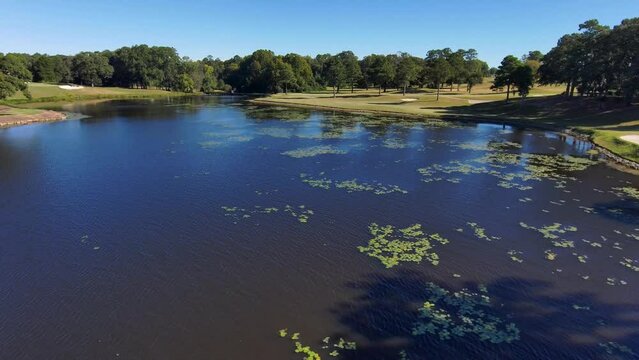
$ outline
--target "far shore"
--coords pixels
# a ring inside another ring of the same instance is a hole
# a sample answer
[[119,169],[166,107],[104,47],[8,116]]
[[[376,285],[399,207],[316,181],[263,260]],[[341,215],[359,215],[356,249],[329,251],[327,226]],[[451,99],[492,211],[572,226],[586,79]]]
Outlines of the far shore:
[[[507,102],[488,93],[472,95],[461,93],[455,93],[440,97],[440,101],[435,101],[432,94],[427,91],[404,95],[399,92],[391,92],[378,96],[375,91],[360,91],[352,94],[348,91],[334,98],[329,94],[276,94],[250,100],[252,104],[303,108],[354,113],[368,113],[419,119],[430,118],[471,122],[484,122],[533,128],[558,132],[593,143],[597,150],[613,161],[631,169],[639,170],[639,144],[625,140],[639,133],[639,110],[636,105],[626,106],[611,100],[604,104],[596,99],[588,98],[567,99],[559,94],[542,94],[523,100],[517,98]],[[404,101],[409,97],[412,101]]]

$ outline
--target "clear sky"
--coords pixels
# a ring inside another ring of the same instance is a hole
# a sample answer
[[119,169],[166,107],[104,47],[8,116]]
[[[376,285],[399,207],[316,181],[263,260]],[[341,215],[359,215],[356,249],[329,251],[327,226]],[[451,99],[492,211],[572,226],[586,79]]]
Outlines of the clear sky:
[[639,17],[639,0],[510,0],[440,0],[436,1],[410,0],[251,0],[237,1],[189,0],[116,0],[104,1],[82,0],[0,0],[0,52],[36,52],[54,54],[72,54],[85,50],[102,50],[143,43],[176,47],[180,55],[198,59],[211,55],[225,59],[237,54],[245,55],[262,48],[270,49],[279,54],[294,52],[306,55],[352,50],[359,56],[375,53],[390,53],[405,51],[417,56],[424,56],[427,50],[435,48],[476,48],[481,58],[494,66],[507,54],[521,55],[529,50],[548,51],[562,34],[576,31],[578,24],[588,19],[597,18],[602,24],[616,25],[624,18]]

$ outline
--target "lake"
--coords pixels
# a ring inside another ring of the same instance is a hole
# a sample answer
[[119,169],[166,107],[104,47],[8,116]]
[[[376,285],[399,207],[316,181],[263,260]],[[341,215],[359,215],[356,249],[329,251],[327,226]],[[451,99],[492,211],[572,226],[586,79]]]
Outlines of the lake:
[[88,117],[0,130],[0,359],[300,359],[318,352],[323,359],[357,359],[500,358],[533,359],[636,358],[639,353],[639,182],[637,176],[617,170],[597,158],[589,143],[554,133],[493,124],[461,123],[254,106],[237,97],[199,97],[176,99],[96,102],[68,105],[63,108]]

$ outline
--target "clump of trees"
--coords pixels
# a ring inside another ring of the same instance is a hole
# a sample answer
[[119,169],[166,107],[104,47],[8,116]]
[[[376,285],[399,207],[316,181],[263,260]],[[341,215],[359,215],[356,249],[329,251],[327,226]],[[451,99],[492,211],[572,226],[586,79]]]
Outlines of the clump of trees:
[[0,52],[0,99],[8,97],[19,91],[21,91],[26,97],[31,98],[26,82],[32,78],[32,75],[28,68],[28,64],[24,57],[17,54],[10,54],[4,55]]
[[492,89],[502,89],[506,86],[506,101],[510,100],[510,93],[516,89],[521,97],[525,98],[528,94],[534,83],[534,68],[527,62],[529,61],[524,62],[512,55],[508,55],[502,60],[500,65],[496,70],[493,82]]
[[539,79],[542,84],[562,84],[566,86],[565,96],[573,97],[576,92],[582,96],[596,96],[619,95],[629,102],[636,97],[639,90],[639,18],[624,19],[620,24],[612,28],[601,24],[596,20],[589,20],[579,25],[579,32],[562,36],[555,47],[546,54],[539,69]]

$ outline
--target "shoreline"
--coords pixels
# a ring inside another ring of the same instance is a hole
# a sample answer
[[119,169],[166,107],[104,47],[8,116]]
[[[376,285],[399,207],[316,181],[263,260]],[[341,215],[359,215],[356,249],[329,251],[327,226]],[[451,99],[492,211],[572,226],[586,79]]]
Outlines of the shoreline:
[[[25,125],[50,122],[62,121],[69,118],[68,113],[50,110],[33,109],[40,112],[35,113],[13,114],[0,116],[0,129]],[[6,107],[0,106],[0,112],[10,108]]]
[[[97,95],[69,97],[49,97],[39,98],[29,101],[17,100],[12,100],[0,102],[0,129],[40,123],[54,122],[68,120],[70,117],[68,112],[46,109],[47,106],[56,105],[64,105],[85,102],[103,102],[117,100],[137,100],[179,97],[198,96],[203,96],[199,94],[174,93],[169,96],[153,94],[117,95]],[[2,115],[3,111],[15,112],[15,114],[8,114]]]
[[312,109],[322,111],[336,111],[348,113],[361,113],[381,115],[385,115],[415,119],[438,119],[446,121],[458,121],[470,123],[488,123],[555,132],[564,135],[573,137],[579,140],[588,142],[598,151],[599,151],[609,165],[613,164],[619,167],[623,170],[639,174],[639,163],[616,154],[610,150],[594,142],[590,135],[578,131],[574,129],[543,123],[535,123],[529,120],[503,117],[498,118],[484,115],[458,114],[432,114],[426,115],[397,112],[382,110],[358,109],[352,109],[322,105],[312,105],[281,101],[272,101],[262,98],[248,100],[251,104],[270,106],[280,106],[298,108]]

